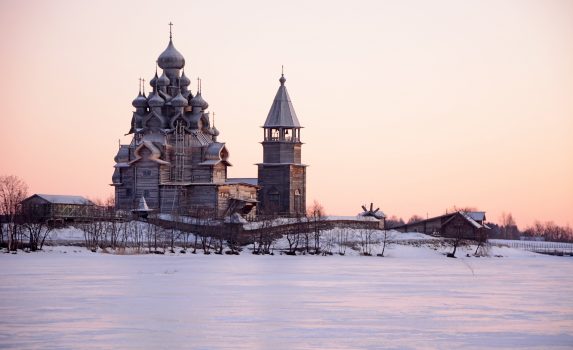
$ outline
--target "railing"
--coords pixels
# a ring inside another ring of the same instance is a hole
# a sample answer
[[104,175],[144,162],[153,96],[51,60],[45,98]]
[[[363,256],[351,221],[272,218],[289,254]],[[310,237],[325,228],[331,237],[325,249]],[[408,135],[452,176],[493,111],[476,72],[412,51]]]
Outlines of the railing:
[[273,236],[279,236],[286,233],[293,232],[305,233],[314,231],[315,229],[326,230],[337,227],[341,228],[370,229],[374,230],[380,229],[378,221],[350,220],[324,220],[312,221],[314,220],[277,223],[261,221],[256,227],[251,226],[254,223],[243,224],[225,223],[221,221],[196,220],[192,221],[186,220],[168,220],[155,217],[147,218],[147,222],[169,229],[176,229],[182,231],[203,234],[235,234],[244,238],[256,236],[262,233]]
[[507,246],[511,248],[534,252],[544,254],[562,256],[573,256],[573,243],[554,242],[532,241],[522,241],[500,240],[491,240],[492,243]]

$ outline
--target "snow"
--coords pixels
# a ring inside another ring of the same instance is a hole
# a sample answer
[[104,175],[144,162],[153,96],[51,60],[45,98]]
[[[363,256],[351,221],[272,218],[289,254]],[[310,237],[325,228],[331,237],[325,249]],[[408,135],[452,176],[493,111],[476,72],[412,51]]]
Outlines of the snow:
[[81,196],[71,195],[59,195],[39,194],[35,194],[27,199],[37,196],[51,203],[58,204],[62,204],[85,205],[94,205],[94,203],[87,199]]
[[50,232],[46,242],[50,243],[52,241],[71,241],[84,240],[84,232],[80,229],[71,226],[68,227],[55,229]]
[[[475,247],[460,248],[457,259],[446,258],[443,254],[451,248],[442,245],[442,240],[416,233],[403,234],[393,231],[389,233],[395,243],[388,247],[386,258],[357,256],[357,252],[343,256],[254,256],[246,250],[238,256],[192,254],[150,255],[115,255],[90,252],[83,248],[67,246],[46,247],[44,252],[0,255],[0,348],[135,349],[149,348],[248,349],[449,349],[567,349],[573,347],[573,299],[569,293],[573,284],[573,259],[566,257],[552,257],[500,246],[491,248],[489,257],[466,257]],[[77,238],[78,229],[59,230],[58,236]]]

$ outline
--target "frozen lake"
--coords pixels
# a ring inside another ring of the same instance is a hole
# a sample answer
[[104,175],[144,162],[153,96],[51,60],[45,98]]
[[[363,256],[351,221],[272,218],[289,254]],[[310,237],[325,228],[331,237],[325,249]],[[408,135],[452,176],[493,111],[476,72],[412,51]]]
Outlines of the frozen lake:
[[165,349],[182,348],[205,349],[494,349],[573,349],[573,258],[536,257],[476,258],[450,259],[440,256],[416,258],[285,256],[215,256],[193,255],[169,256],[117,256],[71,251],[67,253],[0,254],[0,348],[17,349]]

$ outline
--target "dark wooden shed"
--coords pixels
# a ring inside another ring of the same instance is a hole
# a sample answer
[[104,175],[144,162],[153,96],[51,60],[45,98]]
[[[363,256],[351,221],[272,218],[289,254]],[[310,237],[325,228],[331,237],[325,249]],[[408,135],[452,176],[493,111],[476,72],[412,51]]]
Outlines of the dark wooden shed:
[[91,212],[96,206],[92,201],[81,196],[67,195],[57,195],[35,194],[21,201],[23,216],[29,216],[47,221],[73,221],[80,218],[85,218],[89,216]]

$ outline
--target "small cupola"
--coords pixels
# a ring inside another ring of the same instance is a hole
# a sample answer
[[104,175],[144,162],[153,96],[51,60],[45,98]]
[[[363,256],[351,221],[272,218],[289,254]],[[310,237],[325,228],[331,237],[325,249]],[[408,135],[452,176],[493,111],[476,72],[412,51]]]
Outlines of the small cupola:
[[163,73],[157,80],[157,85],[163,87],[163,86],[167,86],[170,84],[170,80],[169,79],[165,74],[165,72],[163,72]]
[[186,98],[182,96],[181,92],[179,92],[170,102],[173,107],[184,107],[188,105],[188,102]]
[[163,106],[165,102],[163,98],[157,93],[153,93],[149,99],[148,100],[148,105],[151,107],[161,107]]
[[186,76],[184,70],[183,70],[182,74],[179,80],[180,82],[180,86],[185,88],[189,86],[191,83],[190,79]]

